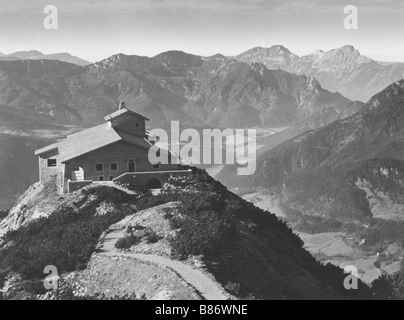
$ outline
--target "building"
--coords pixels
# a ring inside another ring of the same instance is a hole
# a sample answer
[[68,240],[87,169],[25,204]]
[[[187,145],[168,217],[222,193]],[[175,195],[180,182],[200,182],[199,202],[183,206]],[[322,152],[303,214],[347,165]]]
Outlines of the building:
[[[120,182],[134,185],[146,189],[159,189],[172,173],[189,173],[179,164],[150,164],[148,157],[148,151],[153,144],[147,140],[146,125],[147,118],[137,113],[126,109],[122,103],[119,110],[105,117],[105,123],[70,135],[58,142],[39,149],[35,153],[39,158],[39,177],[42,184],[51,183],[56,185],[59,192],[66,193],[74,191],[92,183],[107,183],[107,181]],[[168,152],[170,157],[176,156],[163,148],[159,152]]]

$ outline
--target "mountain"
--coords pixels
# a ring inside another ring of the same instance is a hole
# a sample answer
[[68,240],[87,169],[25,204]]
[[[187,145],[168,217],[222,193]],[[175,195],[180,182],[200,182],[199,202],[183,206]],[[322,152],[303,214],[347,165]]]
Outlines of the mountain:
[[285,142],[265,153],[258,160],[255,174],[248,177],[234,177],[234,168],[224,168],[217,177],[222,182],[231,187],[239,186],[256,188],[263,187],[280,196],[285,210],[292,218],[300,215],[320,218],[345,224],[353,224],[359,226],[372,225],[378,221],[389,222],[390,229],[382,236],[378,235],[373,241],[381,241],[387,238],[394,242],[391,226],[398,229],[394,230],[395,237],[402,238],[402,228],[400,223],[404,218],[404,80],[400,80],[374,96],[354,115],[345,119],[336,121],[318,130],[312,130]]
[[130,192],[122,187],[111,185],[90,186],[68,195],[60,196],[55,191],[37,183],[27,190],[17,205],[0,224],[0,232],[8,231],[0,241],[0,284],[4,299],[50,299],[55,293],[45,291],[39,283],[43,284],[43,265],[57,265],[61,286],[58,295],[59,299],[100,299],[99,293],[103,292],[107,298],[121,298],[125,295],[155,299],[257,299],[334,299],[371,298],[371,290],[360,282],[359,290],[346,290],[343,285],[346,275],[340,267],[322,266],[303,248],[301,239],[272,214],[257,208],[230,192],[226,188],[203,172],[194,168],[192,173],[187,178],[172,176],[159,195]]
[[5,93],[0,97],[0,103],[23,110],[30,110],[46,117],[50,117],[59,123],[87,126],[100,123],[104,115],[113,111],[120,100],[125,100],[127,106],[151,118],[154,126],[166,125],[169,120],[181,120],[184,125],[216,127],[288,126],[326,112],[336,114],[332,121],[341,114],[350,114],[357,110],[347,110],[348,99],[337,93],[332,93],[323,89],[313,77],[299,76],[280,70],[271,71],[259,63],[249,64],[217,56],[210,58],[204,58],[176,51],[161,54],[153,58],[118,54],[89,66],[82,67],[57,61],[0,61],[0,90]]
[[[190,54],[180,51],[170,51],[159,54],[152,59],[157,61],[161,64],[168,69],[173,71],[179,76],[186,76],[187,72],[190,67],[199,67],[203,64],[204,58],[202,57]],[[217,58],[217,56],[213,56],[212,58]]]
[[8,60],[56,60],[74,64],[81,66],[88,65],[92,63],[67,53],[44,54],[41,52],[34,50],[29,51],[21,51],[12,53],[8,55],[0,55],[0,59],[3,60],[7,59]]
[[22,60],[33,59],[37,59],[35,58],[46,56],[43,53],[36,50],[32,50],[28,51],[18,51],[8,55]]
[[60,53],[48,54],[42,57],[38,57],[34,59],[38,59],[55,60],[57,60],[81,66],[85,66],[93,63],[90,62],[82,59],[65,52],[66,53]]
[[236,55],[236,59],[249,63],[256,62],[263,64],[270,69],[276,69],[280,68],[286,70],[290,65],[294,63],[300,59],[300,57],[292,53],[286,48],[280,45],[276,45],[269,48],[257,47],[251,49],[237,56]]
[[342,47],[324,52],[319,50],[310,55],[299,57],[282,46],[276,46],[269,48],[254,48],[236,57],[236,59],[249,63],[255,62],[259,62],[263,64],[269,69],[276,69],[280,68],[289,72],[299,74],[303,74],[315,77],[325,89],[332,91],[336,91],[353,100],[367,101],[372,96],[390,84],[404,77],[404,63],[381,63],[361,55],[353,46],[348,45]]

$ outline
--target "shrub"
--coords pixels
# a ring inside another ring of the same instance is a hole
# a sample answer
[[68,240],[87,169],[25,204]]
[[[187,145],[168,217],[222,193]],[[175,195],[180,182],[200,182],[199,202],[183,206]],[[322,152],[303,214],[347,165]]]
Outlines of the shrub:
[[173,218],[173,214],[169,213],[165,213],[163,216],[164,219],[168,220],[172,218]]
[[180,228],[182,224],[181,221],[181,217],[179,216],[176,216],[172,217],[169,221],[170,227],[172,230],[177,229],[179,229]]
[[119,249],[127,249],[134,245],[138,244],[142,240],[137,236],[133,235],[129,235],[119,239],[118,240],[115,244],[115,247]]
[[145,235],[146,242],[150,244],[150,243],[154,243],[158,242],[159,239],[157,233],[156,235],[155,231],[151,230],[148,234]]
[[167,220],[171,219],[173,216],[173,208],[164,208],[163,211],[164,213],[163,218]]

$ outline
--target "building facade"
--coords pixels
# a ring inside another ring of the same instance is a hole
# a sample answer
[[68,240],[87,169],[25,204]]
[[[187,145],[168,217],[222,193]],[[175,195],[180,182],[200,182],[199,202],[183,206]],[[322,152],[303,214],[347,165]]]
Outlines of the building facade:
[[[157,189],[167,180],[171,173],[187,173],[179,163],[178,159],[170,162],[171,164],[151,164],[148,158],[148,152],[153,143],[148,141],[145,123],[148,119],[139,114],[122,107],[117,111],[105,117],[105,123],[98,126],[75,133],[58,142],[40,149],[35,152],[39,159],[39,174],[41,183],[54,183],[60,193],[68,193],[95,182],[101,183],[109,181],[131,183],[141,188],[148,189]],[[160,152],[167,152],[170,159],[175,159],[176,155],[172,154],[169,150],[160,149]]]

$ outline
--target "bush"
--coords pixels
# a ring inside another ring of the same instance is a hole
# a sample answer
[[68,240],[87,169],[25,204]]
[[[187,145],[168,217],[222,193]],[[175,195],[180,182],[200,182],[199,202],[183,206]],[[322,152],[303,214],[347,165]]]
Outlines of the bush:
[[173,216],[173,208],[165,208],[163,209],[164,213],[163,218],[167,220],[171,219]]
[[169,221],[170,227],[172,230],[179,229],[181,226],[182,225],[181,218],[180,216],[173,216]]
[[165,213],[163,216],[164,219],[168,220],[172,218],[173,218],[173,214],[169,213]]
[[156,231],[151,230],[150,232],[145,235],[145,239],[148,244],[149,242],[149,244],[158,242],[159,239],[158,235],[154,232]]
[[134,245],[138,244],[142,240],[137,236],[133,235],[129,235],[119,239],[118,240],[115,244],[115,247],[119,249],[127,249]]

